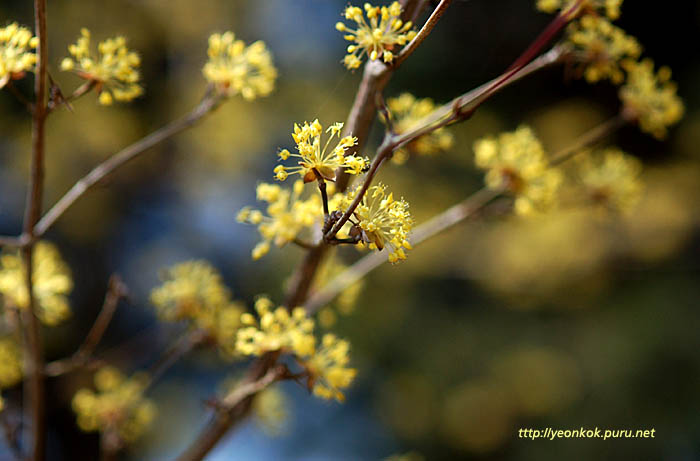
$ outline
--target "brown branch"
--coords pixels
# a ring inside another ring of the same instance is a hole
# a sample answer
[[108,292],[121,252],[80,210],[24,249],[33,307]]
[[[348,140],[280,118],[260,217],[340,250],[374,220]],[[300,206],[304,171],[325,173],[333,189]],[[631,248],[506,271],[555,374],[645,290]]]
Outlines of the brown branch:
[[110,175],[116,170],[152,147],[192,126],[217,107],[223,99],[218,95],[208,92],[197,106],[184,117],[161,128],[113,155],[97,166],[85,176],[77,182],[73,186],[40,220],[36,226],[34,237],[41,237],[76,201],[95,185]]
[[[25,422],[28,428],[31,420],[31,429],[27,431],[27,441],[25,445],[29,450],[29,458],[38,461],[44,460],[45,454],[45,404],[42,343],[38,318],[35,314],[36,300],[34,295],[33,278],[33,247],[31,243],[21,249],[26,272],[25,280],[29,303],[26,309],[22,310],[22,321],[25,333],[25,346],[26,378],[24,382]],[[24,234],[33,237],[35,227],[40,215],[43,196],[44,177],[47,61],[48,57],[46,15],[46,0],[34,0],[35,27],[38,43],[36,54],[37,58],[35,76],[35,101],[33,113],[31,170],[26,202],[23,228]]]
[[181,337],[169,348],[165,352],[148,371],[149,381],[148,383],[149,387],[169,370],[177,361],[204,341],[208,336],[207,330],[196,329]]
[[631,120],[621,113],[598,125],[577,138],[575,142],[563,149],[552,155],[550,159],[550,165],[557,165],[564,162],[585,148],[619,129]]
[[55,377],[70,372],[88,363],[96,347],[100,341],[112,319],[118,305],[119,301],[127,295],[127,289],[120,277],[114,274],[109,281],[108,286],[103,305],[96,319],[81,345],[73,355],[68,358],[48,363],[45,368],[45,375]]
[[432,31],[435,26],[450,4],[452,0],[441,0],[437,7],[433,11],[431,15],[417,34],[401,51],[394,62],[392,63],[394,67],[400,66],[417,48],[427,37]]

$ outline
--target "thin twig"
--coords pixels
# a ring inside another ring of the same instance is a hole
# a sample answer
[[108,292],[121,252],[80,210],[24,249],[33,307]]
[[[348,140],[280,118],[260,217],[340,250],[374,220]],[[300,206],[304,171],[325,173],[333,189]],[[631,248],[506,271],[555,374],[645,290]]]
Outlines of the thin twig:
[[10,79],[6,86],[19,102],[24,105],[26,109],[30,114],[33,113],[33,103],[26,98],[21,92],[13,83],[12,79]]
[[21,246],[22,242],[21,238],[17,237],[9,236],[0,236],[0,247],[16,248]]
[[[42,343],[38,319],[35,313],[36,303],[33,284],[33,246],[31,243],[21,249],[25,268],[25,280],[28,297],[28,308],[22,311],[22,317],[25,333],[27,376],[24,382],[25,416],[25,427],[32,427],[26,431],[28,441],[25,445],[29,451],[29,458],[38,461],[44,460],[45,454],[45,439],[46,435],[45,404]],[[45,139],[47,64],[48,51],[47,47],[46,0],[34,0],[35,31],[39,40],[36,51],[35,92],[35,101],[33,113],[31,170],[26,202],[23,228],[24,234],[33,237],[35,226],[40,216],[44,185]]]
[[219,95],[208,93],[196,107],[184,117],[161,128],[113,155],[97,166],[85,176],[77,182],[73,186],[41,219],[36,226],[34,236],[37,238],[44,234],[72,205],[90,189],[125,164],[152,147],[193,125],[217,107],[222,100]]
[[621,113],[598,125],[577,138],[575,142],[554,154],[552,156],[549,163],[554,166],[562,163],[569,159],[583,149],[614,132],[631,121]]
[[149,387],[161,377],[179,360],[198,345],[202,343],[208,336],[207,330],[196,329],[181,337],[170,347],[166,351],[151,367],[148,372],[149,380]]
[[427,37],[433,29],[450,4],[452,0],[441,0],[437,7],[433,11],[431,15],[417,34],[401,51],[392,64],[396,67],[401,65],[417,48]]
[[86,364],[89,360],[100,341],[112,319],[120,300],[127,295],[127,289],[120,277],[115,274],[110,278],[103,305],[96,319],[81,345],[73,355],[65,359],[58,360],[47,364],[45,368],[45,374],[52,377],[61,375],[74,370]]

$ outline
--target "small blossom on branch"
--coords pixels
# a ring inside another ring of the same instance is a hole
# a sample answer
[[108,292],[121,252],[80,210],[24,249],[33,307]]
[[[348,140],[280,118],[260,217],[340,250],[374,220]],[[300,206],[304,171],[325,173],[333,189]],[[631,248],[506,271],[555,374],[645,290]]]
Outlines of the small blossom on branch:
[[91,49],[91,35],[89,29],[83,28],[81,34],[76,43],[69,46],[70,57],[65,57],[61,63],[61,69],[65,71],[72,71],[82,78],[94,83],[99,96],[98,100],[101,105],[111,105],[114,100],[125,102],[131,101],[143,93],[143,89],[138,83],[140,78],[139,67],[141,62],[139,55],[126,47],[126,39],[121,36],[99,42],[97,49],[98,53],[94,55]]
[[643,187],[639,177],[641,172],[641,164],[636,158],[629,155],[616,148],[609,148],[581,156],[578,162],[578,174],[580,181],[587,190],[587,194],[595,204],[600,204],[610,209],[624,212],[632,209],[639,201]]
[[29,29],[20,26],[16,23],[12,23],[0,29],[0,90],[10,81],[23,78],[27,71],[33,71],[37,58],[34,50],[38,44],[38,38],[34,37]]
[[[57,248],[48,242],[37,242],[33,254],[33,285],[37,306],[37,315],[42,322],[49,326],[55,326],[70,316],[70,309],[67,295],[72,291],[73,283],[69,268],[61,258]],[[25,265],[19,252],[2,254],[0,258],[0,294],[6,306],[25,310],[29,305],[29,293],[26,286],[25,276],[26,272]]]
[[[369,159],[352,155],[346,157],[345,152],[351,147],[357,144],[357,138],[351,136],[339,137],[343,127],[343,123],[336,123],[330,126],[326,131],[332,133],[323,145],[321,140],[323,128],[317,119],[310,124],[306,122],[301,126],[295,123],[292,136],[297,148],[298,153],[292,153],[285,149],[279,152],[279,159],[283,161],[287,160],[291,157],[299,159],[296,166],[290,166],[278,165],[274,170],[276,180],[285,181],[290,174],[299,174],[305,183],[317,180],[325,180],[334,181],[336,177],[336,170],[344,167],[346,172],[356,175],[362,173],[369,163]],[[333,148],[329,149],[334,137],[340,138]]]
[[638,59],[642,50],[641,46],[635,38],[626,34],[621,28],[615,26],[602,16],[586,15],[570,25],[568,31],[568,41],[573,47],[574,52],[585,63],[584,76],[589,83],[594,83],[607,78],[614,84],[621,84],[626,76],[620,66],[621,61],[625,59]]
[[94,379],[95,390],[84,388],[79,389],[73,397],[72,406],[77,418],[78,427],[85,432],[109,432],[118,437],[120,443],[127,443],[134,442],[149,428],[155,417],[156,408],[152,401],[144,397],[143,393],[148,381],[146,375],[138,374],[128,378],[115,368],[110,366],[100,368],[95,374]]
[[376,60],[380,58],[387,63],[393,62],[397,46],[403,46],[414,38],[418,32],[412,29],[413,24],[409,21],[405,23],[400,19],[402,8],[397,0],[390,5],[379,7],[364,3],[364,15],[361,8],[349,5],[344,12],[345,19],[356,22],[357,29],[352,29],[342,22],[336,23],[336,29],[347,34],[343,37],[348,41],[353,42],[347,49],[348,54],[344,57],[344,64],[349,69],[354,69],[360,66],[362,57],[367,54],[370,60]]
[[[418,99],[410,93],[404,93],[397,97],[388,99],[387,103],[394,132],[400,135],[414,130],[425,117],[434,112],[437,107],[431,98]],[[440,128],[428,134],[419,137],[410,143],[404,148],[396,149],[391,160],[398,164],[405,163],[410,153],[416,153],[420,155],[432,155],[450,149],[455,141],[453,136],[446,128]],[[383,116],[382,120],[387,123]]]
[[559,169],[550,167],[543,148],[541,144],[529,127],[522,126],[512,132],[503,133],[496,137],[489,137],[478,140],[474,143],[475,162],[478,167],[487,171],[485,179],[487,187],[496,190],[505,190],[515,196],[515,210],[518,214],[525,215],[540,211],[545,211],[553,206],[556,200],[558,189],[562,182],[562,175]]
[[219,93],[229,97],[239,94],[246,100],[253,100],[259,97],[267,96],[273,91],[277,73],[271,55],[263,41],[257,41],[248,46],[241,40],[236,40],[234,35],[231,31],[220,34],[210,35],[208,53],[209,59],[203,68],[203,73],[207,81],[213,83]]
[[[623,0],[583,0],[578,11],[582,11],[595,14],[604,13],[609,19],[614,20],[618,19],[620,15],[620,10]],[[577,0],[537,0],[537,9],[547,13],[552,13],[558,10],[565,11],[573,7]]]
[[627,79],[625,84],[620,88],[619,95],[623,103],[626,114],[638,121],[641,130],[661,139],[667,135],[668,127],[678,122],[684,114],[684,106],[682,100],[678,97],[676,84],[670,80],[672,71],[667,67],[661,67],[655,74],[653,60],[645,59],[640,62],[629,60],[623,62],[622,66],[627,72]]
[[[395,263],[406,259],[406,251],[411,249],[408,237],[413,225],[413,220],[410,214],[408,203],[402,199],[395,200],[392,193],[386,193],[387,186],[380,184],[369,187],[358,206],[354,210],[353,215],[354,219],[349,219],[353,226],[350,231],[350,237],[356,236],[360,242],[368,244],[370,249],[382,251],[388,245],[389,261]],[[345,212],[350,206],[360,189],[356,188],[350,192],[340,205],[340,210]]]

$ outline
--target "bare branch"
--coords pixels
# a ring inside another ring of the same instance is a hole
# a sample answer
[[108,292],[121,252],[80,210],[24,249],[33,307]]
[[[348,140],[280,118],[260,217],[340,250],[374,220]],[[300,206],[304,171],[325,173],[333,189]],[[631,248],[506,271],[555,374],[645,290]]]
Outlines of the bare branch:
[[393,64],[396,67],[400,66],[417,48],[427,37],[433,29],[450,4],[452,0],[441,0],[437,7],[433,11],[431,15],[412,41],[407,44],[400,52]]

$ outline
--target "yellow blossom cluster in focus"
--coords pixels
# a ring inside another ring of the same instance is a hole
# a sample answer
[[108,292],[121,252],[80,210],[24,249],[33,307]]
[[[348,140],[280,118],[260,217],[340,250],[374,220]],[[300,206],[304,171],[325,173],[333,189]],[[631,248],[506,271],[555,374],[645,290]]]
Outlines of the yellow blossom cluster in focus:
[[[393,123],[393,130],[399,135],[410,131],[415,128],[420,121],[436,109],[435,103],[429,98],[418,99],[410,93],[404,93],[397,97],[388,99],[387,104]],[[421,136],[406,146],[395,151],[392,158],[395,163],[401,164],[406,161],[410,153],[416,153],[422,155],[432,155],[450,149],[455,141],[453,136],[446,128],[440,128],[426,135]]]
[[[623,0],[583,0],[580,7],[576,12],[585,11],[592,13],[604,12],[607,17],[612,20],[618,19],[620,15],[620,11]],[[578,0],[537,0],[537,9],[547,13],[552,13],[558,10],[565,11],[569,10]]]
[[156,407],[149,399],[145,398],[143,394],[148,381],[146,375],[138,375],[128,378],[115,368],[110,366],[106,366],[99,369],[94,376],[94,383],[96,391],[86,388],[79,389],[73,397],[72,406],[77,418],[77,423],[80,429],[86,432],[110,432],[118,436],[122,442],[130,443],[139,438],[150,426],[156,416]]
[[241,323],[246,326],[239,329],[236,347],[239,353],[246,355],[259,356],[267,352],[277,351],[294,355],[298,362],[307,371],[309,388],[319,397],[329,399],[344,400],[342,389],[349,387],[356,374],[356,370],[348,367],[349,361],[349,343],[330,334],[325,334],[319,347],[314,335],[315,321],[306,315],[306,311],[300,307],[295,308],[290,312],[284,305],[274,309],[271,301],[266,298],[260,298],[254,303],[259,320],[249,312],[241,315]]
[[637,204],[641,196],[642,184],[640,179],[641,165],[637,159],[615,148],[608,148],[598,152],[587,153],[579,158],[578,172],[580,180],[587,190],[589,196],[594,203],[601,204],[615,210],[622,211],[629,211]]
[[225,285],[218,271],[206,261],[188,261],[172,266],[162,272],[163,284],[153,289],[150,296],[151,302],[155,305],[160,318],[167,321],[186,321],[194,328],[204,330],[228,355],[233,353],[236,331],[240,325],[240,316],[245,310],[242,304],[231,299],[231,292]]
[[38,38],[34,37],[29,29],[20,26],[16,23],[12,23],[0,29],[0,89],[4,87],[9,81],[22,78],[26,72],[33,70],[37,59],[34,50],[38,44]]
[[[349,220],[362,231],[361,241],[368,244],[371,250],[382,250],[388,245],[388,258],[392,264],[406,259],[405,250],[412,249],[408,239],[413,224],[413,220],[408,209],[410,205],[402,199],[395,200],[392,193],[386,193],[387,186],[381,183],[371,186],[363,196],[362,200],[352,214],[356,221]],[[340,208],[345,212],[349,207],[360,188],[356,188],[348,194],[347,198],[342,202]]]
[[[361,174],[369,163],[368,159],[353,155],[345,156],[347,149],[357,144],[357,138],[351,136],[339,137],[344,125],[339,122],[332,125],[325,131],[332,133],[323,145],[321,138],[323,131],[322,126],[317,119],[310,124],[306,122],[301,126],[295,123],[292,136],[297,148],[298,153],[290,153],[286,148],[278,153],[279,157],[283,162],[291,157],[299,159],[296,166],[290,166],[278,165],[274,170],[276,180],[284,181],[291,174],[300,174],[305,184],[319,179],[334,181],[336,177],[336,170],[343,167],[346,172],[355,175]],[[329,149],[334,137],[340,138],[333,148]]]
[[615,26],[602,16],[586,15],[570,25],[568,31],[568,41],[574,46],[574,52],[581,55],[581,60],[587,63],[583,75],[590,84],[608,78],[615,84],[620,84],[624,81],[625,75],[619,64],[626,59],[638,59],[642,51],[642,47],[634,37],[628,35],[620,28]]
[[620,89],[620,97],[623,102],[625,111],[632,117],[637,120],[641,129],[659,139],[664,138],[668,131],[668,127],[678,122],[684,114],[684,106],[677,94],[677,85],[671,81],[671,70],[667,67],[662,67],[655,73],[652,59],[645,59],[640,62],[629,60],[622,63],[623,67],[627,72],[627,81]]
[[[41,321],[50,326],[56,325],[70,316],[70,309],[67,296],[72,290],[73,284],[69,268],[62,260],[57,248],[48,242],[38,242],[35,246],[33,253],[33,281],[34,295],[36,299],[36,312]],[[6,306],[21,309],[29,308],[29,298],[25,279],[26,269],[19,251],[11,253],[6,253],[0,256],[0,293]]]
[[364,15],[361,8],[349,5],[344,12],[345,19],[355,22],[357,29],[350,28],[343,22],[336,23],[336,30],[347,34],[343,37],[348,41],[355,42],[348,46],[344,62],[345,66],[349,69],[354,69],[360,66],[362,57],[367,54],[370,60],[376,60],[380,58],[387,63],[393,62],[396,51],[396,47],[405,45],[416,36],[416,31],[412,30],[413,24],[409,21],[405,23],[400,19],[402,11],[400,2],[396,1],[388,6],[373,6],[368,3],[364,3]]
[[310,228],[317,223],[323,212],[321,200],[316,194],[303,201],[300,197],[303,191],[303,181],[297,180],[290,191],[275,184],[262,183],[258,185],[256,191],[258,200],[268,203],[265,216],[262,211],[248,207],[242,208],[237,217],[238,221],[256,225],[263,240],[256,245],[252,251],[252,259],[259,259],[269,251],[271,244],[281,247],[294,240],[306,229]]
[[220,34],[212,34],[209,39],[208,55],[209,59],[202,69],[205,79],[215,85],[219,93],[230,97],[239,94],[246,100],[251,100],[269,95],[273,91],[277,73],[271,55],[263,41],[256,41],[247,47],[243,41],[235,39],[235,35],[231,31]]
[[99,103],[103,105],[111,105],[114,100],[125,102],[130,101],[141,95],[144,91],[138,83],[140,76],[139,72],[140,58],[137,53],[129,50],[126,46],[126,39],[121,36],[105,40],[99,43],[97,49],[99,54],[93,55],[90,48],[91,42],[91,35],[89,29],[83,28],[75,44],[70,45],[68,49],[71,57],[65,57],[61,63],[61,70],[75,72],[78,76],[86,80],[94,82],[99,95]]
[[503,189],[515,196],[515,211],[519,214],[525,215],[540,211],[545,211],[554,205],[557,197],[557,192],[562,182],[562,175],[559,169],[550,166],[542,145],[529,127],[521,126],[514,131],[503,133],[496,137],[489,137],[478,140],[474,143],[475,162],[478,167],[487,171],[485,180],[488,187],[497,190]]

